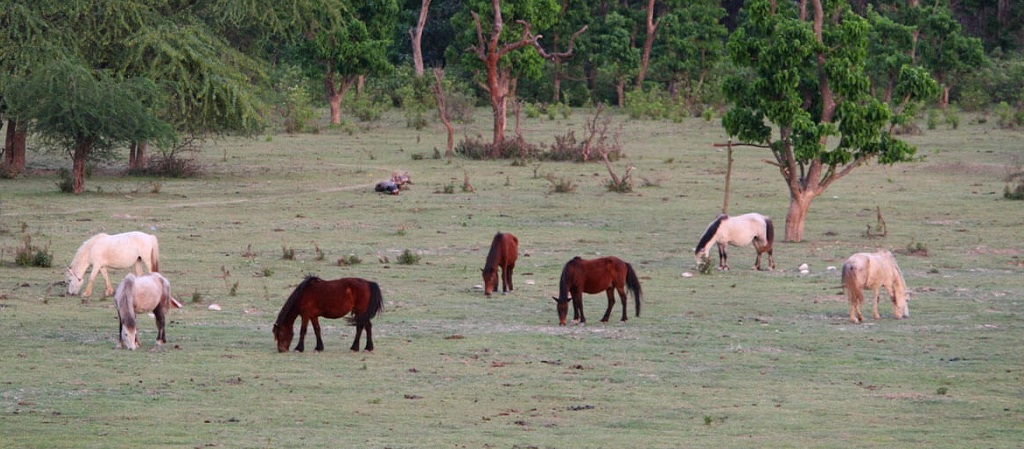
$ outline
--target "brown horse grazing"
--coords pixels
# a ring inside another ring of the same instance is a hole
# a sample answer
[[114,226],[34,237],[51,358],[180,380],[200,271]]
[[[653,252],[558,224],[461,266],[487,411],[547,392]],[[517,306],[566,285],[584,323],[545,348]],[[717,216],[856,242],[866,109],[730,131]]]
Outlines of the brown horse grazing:
[[584,325],[585,319],[582,303],[582,293],[595,294],[605,291],[608,299],[607,309],[601,321],[607,322],[615,302],[614,291],[618,291],[622,305],[622,321],[627,321],[627,300],[625,288],[630,289],[635,301],[636,317],[640,316],[642,290],[637,276],[632,266],[618,258],[611,256],[590,260],[585,260],[578,256],[565,264],[561,276],[559,290],[559,297],[552,297],[557,303],[559,325],[565,325],[569,300],[572,300],[574,313],[573,320]]
[[[294,290],[283,306],[273,327],[273,331],[279,352],[286,352],[294,336],[293,326],[298,315],[302,318],[299,341],[294,350],[300,352],[304,351],[304,340],[308,322],[312,321],[317,342],[315,350],[320,352],[324,349],[318,317],[333,319],[345,317],[349,324],[356,326],[356,334],[350,350],[359,351],[360,337],[365,328],[367,340],[365,350],[371,352],[374,348],[372,338],[372,326],[371,319],[384,310],[381,289],[377,283],[359,278],[343,278],[335,280],[325,280],[309,275]],[[351,312],[352,316],[346,317]]]
[[757,253],[754,268],[760,270],[761,255],[767,252],[770,269],[774,270],[773,248],[774,230],[771,218],[757,213],[749,213],[733,217],[723,214],[719,215],[709,226],[700,239],[694,251],[697,263],[701,263],[702,259],[708,258],[711,246],[717,244],[719,255],[719,269],[729,270],[726,251],[727,245],[740,246],[753,245]]
[[842,283],[850,304],[850,320],[854,323],[864,322],[860,308],[864,301],[863,289],[872,289],[874,294],[873,318],[879,320],[878,304],[880,295],[880,288],[884,288],[892,300],[894,316],[898,319],[909,317],[908,293],[904,279],[893,255],[887,250],[874,253],[857,253],[848,258],[842,268]]
[[119,320],[119,342],[117,348],[123,348],[133,350],[140,346],[137,333],[138,329],[137,314],[153,312],[158,330],[156,344],[161,345],[166,342],[165,331],[165,317],[170,308],[181,308],[182,304],[171,296],[169,281],[160,274],[155,272],[139,276],[130,273],[118,284],[114,298]]
[[497,232],[494,237],[482,272],[485,296],[489,297],[492,291],[496,291],[498,280],[498,268],[502,271],[501,276],[502,292],[503,296],[509,291],[513,290],[512,275],[518,255],[518,239],[513,234]]

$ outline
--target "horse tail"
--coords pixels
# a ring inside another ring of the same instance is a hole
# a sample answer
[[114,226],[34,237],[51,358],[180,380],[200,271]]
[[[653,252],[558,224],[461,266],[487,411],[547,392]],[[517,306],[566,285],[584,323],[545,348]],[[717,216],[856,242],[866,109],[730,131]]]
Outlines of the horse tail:
[[633,296],[635,302],[636,316],[639,317],[641,310],[641,302],[642,292],[641,285],[634,269],[630,263],[626,263],[627,272],[626,273],[626,284]]
[[371,321],[378,313],[382,313],[384,309],[384,303],[381,289],[376,282],[367,281],[370,291],[367,309],[360,315],[353,317],[348,317],[347,320],[351,325],[365,325]]
[[847,292],[849,302],[854,306],[860,305],[863,301],[863,292],[858,284],[856,268],[853,263],[846,261],[842,267],[842,274],[841,276],[843,287]]
[[291,316],[293,320],[296,313],[292,313],[296,308],[304,290],[309,284],[315,280],[319,280],[319,278],[313,275],[307,275],[303,281],[298,285],[286,301],[279,313],[275,325],[281,325],[285,324],[285,321]]
[[137,327],[137,322],[134,307],[132,303],[134,282],[137,277],[133,274],[128,274],[117,287],[114,297],[116,307],[120,322],[122,326],[133,329]]
[[722,221],[728,218],[726,214],[721,214],[712,222],[701,237],[694,251],[695,254],[702,253],[714,238],[718,231]]
[[766,251],[771,254],[774,238],[774,228],[772,220],[770,217],[765,216],[766,238]]
[[150,258],[151,266],[151,272],[160,272],[159,263],[159,247],[158,240],[153,236],[153,244],[151,250]]

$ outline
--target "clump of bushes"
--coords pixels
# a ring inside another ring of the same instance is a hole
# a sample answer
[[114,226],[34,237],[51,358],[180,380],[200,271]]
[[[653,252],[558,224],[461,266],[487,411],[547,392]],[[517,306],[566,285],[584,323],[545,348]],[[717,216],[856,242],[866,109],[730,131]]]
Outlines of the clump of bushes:
[[32,240],[31,236],[26,234],[24,237],[22,246],[16,249],[15,261],[18,266],[29,267],[42,267],[44,268],[51,267],[53,257],[49,250],[49,244],[42,248],[32,244]]
[[409,249],[405,249],[398,259],[398,263],[404,265],[411,265],[418,264],[422,257],[418,255]]

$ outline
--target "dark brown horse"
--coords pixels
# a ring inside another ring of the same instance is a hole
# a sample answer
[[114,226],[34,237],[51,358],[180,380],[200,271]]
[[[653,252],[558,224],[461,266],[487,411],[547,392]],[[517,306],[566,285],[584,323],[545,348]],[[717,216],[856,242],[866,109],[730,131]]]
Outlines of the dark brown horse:
[[513,290],[512,275],[518,255],[518,239],[512,234],[498,232],[494,237],[482,272],[485,296],[489,297],[492,291],[496,291],[498,282],[498,268],[502,271],[501,276],[502,292],[503,296],[509,291]]
[[590,260],[585,260],[577,256],[565,264],[561,275],[558,298],[552,298],[556,301],[560,325],[565,325],[569,300],[572,299],[574,315],[573,320],[583,324],[585,320],[582,304],[582,293],[595,294],[605,291],[608,299],[607,309],[601,321],[607,322],[615,302],[614,291],[618,291],[622,305],[622,321],[627,321],[627,300],[625,288],[630,289],[635,301],[636,316],[640,317],[642,290],[637,276],[632,266],[618,258],[611,256]]
[[372,326],[371,319],[384,310],[381,289],[377,283],[359,278],[343,278],[335,280],[326,280],[310,275],[305,278],[295,289],[283,306],[274,325],[273,330],[279,352],[286,352],[294,334],[293,326],[297,316],[302,318],[299,341],[294,350],[300,352],[304,351],[304,340],[308,322],[312,321],[317,342],[315,350],[320,352],[324,349],[318,317],[333,319],[345,317],[349,324],[356,326],[356,334],[350,350],[358,351],[362,332],[365,328],[367,340],[365,350],[371,352],[374,348],[372,338]]

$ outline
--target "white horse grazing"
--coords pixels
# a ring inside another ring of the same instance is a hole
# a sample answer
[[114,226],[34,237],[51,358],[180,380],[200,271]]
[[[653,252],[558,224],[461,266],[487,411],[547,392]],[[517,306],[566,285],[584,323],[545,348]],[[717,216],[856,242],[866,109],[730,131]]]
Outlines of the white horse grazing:
[[108,296],[114,292],[106,268],[135,268],[136,275],[143,273],[135,264],[140,261],[150,273],[159,271],[159,245],[156,237],[142,232],[128,232],[123,234],[110,235],[103,233],[97,234],[85,241],[76,252],[68,269],[68,295],[76,295],[81,288],[86,270],[91,266],[92,270],[83,296],[90,296],[94,280],[98,273],[102,273],[106,286],[104,296]]
[[769,268],[774,270],[773,248],[774,230],[771,218],[757,213],[749,213],[733,217],[723,214],[719,215],[709,226],[700,239],[694,251],[697,264],[701,263],[701,259],[708,258],[711,247],[717,244],[719,255],[719,269],[729,270],[726,251],[727,245],[742,246],[753,245],[757,253],[754,268],[760,270],[761,253],[768,253]]
[[909,297],[904,279],[893,255],[888,250],[874,253],[857,253],[848,258],[842,268],[842,283],[847,295],[850,305],[850,320],[854,323],[864,322],[860,307],[864,300],[863,289],[872,289],[874,294],[873,318],[879,320],[878,304],[880,293],[880,288],[884,288],[892,301],[894,316],[898,319],[909,317]]
[[170,295],[170,282],[159,273],[151,273],[139,276],[130,273],[119,284],[114,297],[119,319],[119,342],[117,347],[133,350],[140,346],[137,334],[137,314],[153,312],[155,316],[158,333],[156,342],[158,346],[166,342],[165,333],[165,316],[170,307],[181,308],[181,304]]

